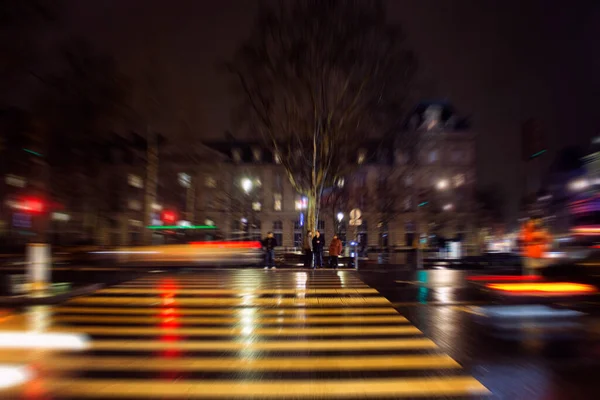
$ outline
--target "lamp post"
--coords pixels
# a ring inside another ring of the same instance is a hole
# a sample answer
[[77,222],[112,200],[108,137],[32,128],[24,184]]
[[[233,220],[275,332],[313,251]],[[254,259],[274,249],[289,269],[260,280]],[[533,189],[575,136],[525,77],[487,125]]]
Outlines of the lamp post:
[[[251,179],[247,178],[243,178],[241,181],[241,186],[246,196],[246,201],[245,201],[247,208],[247,216],[241,219],[243,224],[245,219],[245,231],[247,236],[251,235],[250,234],[250,225],[251,221],[250,214],[252,214],[252,205],[250,200],[249,195],[253,188],[253,183]],[[248,238],[245,239],[248,240]]]
[[338,212],[337,215],[338,227],[337,232],[340,237],[341,240],[345,240],[343,239],[345,238],[341,237],[342,233],[342,221],[344,217],[344,215],[342,212]]

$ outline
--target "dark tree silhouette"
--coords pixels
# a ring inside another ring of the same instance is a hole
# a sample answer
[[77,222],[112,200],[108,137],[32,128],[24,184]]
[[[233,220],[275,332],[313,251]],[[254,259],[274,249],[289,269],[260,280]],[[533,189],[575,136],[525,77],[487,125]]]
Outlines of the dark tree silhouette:
[[298,0],[280,3],[277,8],[266,8],[261,11],[251,36],[227,66],[234,77],[241,96],[243,114],[253,131],[261,135],[281,161],[294,188],[308,198],[307,229],[314,229],[318,216],[323,190],[332,185],[338,177],[344,176],[356,161],[355,151],[359,143],[367,137],[381,137],[393,131],[399,131],[403,106],[409,92],[416,65],[413,55],[404,45],[404,37],[399,27],[388,23],[382,1]]

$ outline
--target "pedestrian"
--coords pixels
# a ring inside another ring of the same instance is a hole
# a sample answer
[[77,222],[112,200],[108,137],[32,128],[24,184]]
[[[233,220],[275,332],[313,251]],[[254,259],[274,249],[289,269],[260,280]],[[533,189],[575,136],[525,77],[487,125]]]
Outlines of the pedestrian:
[[338,268],[338,257],[341,255],[343,246],[341,241],[336,234],[334,235],[332,240],[329,246],[329,263],[331,268],[336,269]]
[[307,231],[303,242],[303,249],[305,258],[304,261],[304,267],[307,268],[311,268],[313,263],[313,253],[312,242],[313,234],[311,231]]
[[540,219],[533,220],[528,220],[523,226],[520,237],[523,248],[523,275],[537,275],[545,265],[544,253],[545,253],[551,241],[551,238],[547,231],[543,228]]
[[277,242],[272,232],[268,232],[266,238],[262,242],[262,246],[265,252],[265,269],[276,269],[274,261],[274,250],[277,245]]
[[312,239],[312,243],[314,259],[314,264],[313,269],[317,268],[321,268],[323,265],[323,251],[325,243],[325,239],[323,235],[317,230],[314,235]]

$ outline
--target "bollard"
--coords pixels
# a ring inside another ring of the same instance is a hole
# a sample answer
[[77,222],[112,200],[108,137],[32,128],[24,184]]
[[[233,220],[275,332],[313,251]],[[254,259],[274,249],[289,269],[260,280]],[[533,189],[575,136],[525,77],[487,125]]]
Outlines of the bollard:
[[26,258],[27,270],[27,275],[30,291],[34,291],[36,292],[45,290],[50,280],[50,247],[48,244],[40,243],[32,243],[27,246]]

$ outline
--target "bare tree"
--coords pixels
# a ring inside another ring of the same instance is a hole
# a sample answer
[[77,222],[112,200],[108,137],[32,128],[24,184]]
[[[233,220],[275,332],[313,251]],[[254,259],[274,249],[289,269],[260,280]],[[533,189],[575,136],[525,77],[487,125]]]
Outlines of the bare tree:
[[359,143],[368,136],[380,137],[399,128],[399,118],[415,69],[414,57],[404,46],[402,33],[398,26],[387,23],[383,1],[296,0],[292,2],[281,2],[277,8],[266,8],[261,11],[250,39],[240,49],[227,67],[236,79],[236,87],[241,91],[242,106],[251,128],[258,131],[280,160],[294,189],[308,198],[307,229],[314,229],[318,217],[323,190],[330,186],[354,164],[352,158]]

